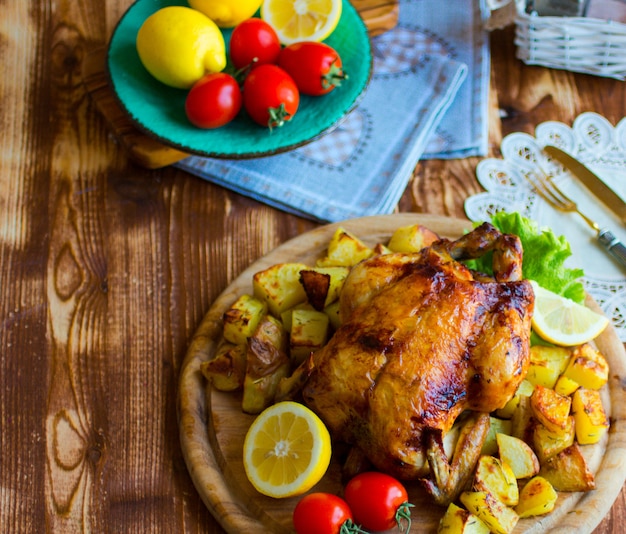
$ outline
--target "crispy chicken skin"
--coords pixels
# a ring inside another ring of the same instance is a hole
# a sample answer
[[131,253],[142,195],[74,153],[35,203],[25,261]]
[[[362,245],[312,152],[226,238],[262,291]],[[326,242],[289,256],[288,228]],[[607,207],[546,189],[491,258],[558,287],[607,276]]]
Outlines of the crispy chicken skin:
[[[528,368],[530,326],[534,297],[530,283],[521,279],[521,245],[516,237],[502,234],[486,223],[457,241],[441,240],[417,253],[380,255],[365,261],[354,268],[346,281],[340,301],[341,326],[327,345],[315,355],[315,365],[303,390],[304,400],[327,424],[335,438],[358,447],[375,467],[403,479],[418,478],[426,473],[424,429],[439,429],[445,434],[465,409],[488,413],[506,404],[524,377]],[[495,279],[474,273],[456,260],[479,256],[493,250]]]

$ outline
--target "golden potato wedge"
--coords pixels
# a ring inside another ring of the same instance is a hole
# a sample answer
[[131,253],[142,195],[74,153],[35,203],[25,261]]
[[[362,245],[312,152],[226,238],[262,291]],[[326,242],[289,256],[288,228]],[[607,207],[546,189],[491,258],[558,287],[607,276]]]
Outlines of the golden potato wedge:
[[490,417],[490,427],[481,451],[481,454],[486,455],[496,455],[498,451],[496,436],[497,433],[511,434],[512,425],[512,421],[508,419],[502,419],[494,417]]
[[300,263],[280,263],[272,266],[253,275],[253,293],[256,298],[266,303],[271,314],[276,317],[280,317],[281,313],[296,305],[305,301],[307,297],[304,288],[300,282],[300,271],[304,269],[309,269],[307,265]]
[[387,245],[392,252],[400,252],[407,253],[418,252],[423,248],[430,245],[441,238],[431,230],[419,224],[415,224],[398,228],[393,233]]
[[530,397],[520,396],[519,403],[513,414],[511,421],[511,432],[508,434],[529,443],[532,436],[532,431],[534,423],[533,411],[530,405]]
[[492,494],[482,491],[467,491],[460,494],[461,503],[466,507],[468,511],[476,516],[489,527],[490,531],[496,534],[510,534],[515,527],[519,519],[518,515],[514,510],[498,500]]
[[540,466],[537,456],[528,444],[522,440],[513,436],[500,433],[496,435],[500,460],[509,466],[517,479],[529,478],[535,475],[539,472]]
[[492,456],[483,455],[479,459],[475,471],[472,488],[475,491],[483,491],[491,494],[508,506],[516,506],[519,500],[519,491],[516,477],[511,468],[500,460]]
[[570,396],[571,395],[580,387],[578,383],[563,375],[561,375],[558,379],[554,387],[554,389],[558,394],[566,396]]
[[254,333],[248,341],[246,373],[243,386],[242,410],[247,413],[257,414],[274,402],[275,394],[280,380],[290,374],[291,366],[288,351],[288,336],[281,322],[271,315],[266,315],[259,323]]
[[247,344],[247,338],[251,336],[255,330],[262,316],[266,314],[268,309],[267,303],[248,294],[244,294],[239,297],[224,314],[223,319],[223,338],[236,345]]
[[568,427],[571,407],[571,398],[566,396],[560,395],[550,388],[537,384],[530,398],[530,404],[536,419],[550,430],[557,432]]
[[247,344],[236,345],[228,342],[220,344],[217,350],[214,358],[201,364],[200,370],[203,375],[217,390],[224,391],[234,391],[240,389],[243,385],[246,369],[246,360]]
[[515,411],[518,407],[521,401],[521,397],[530,397],[535,386],[528,380],[524,379],[520,384],[516,392],[503,408],[496,410],[496,415],[501,418],[508,419],[512,418]]
[[314,310],[297,309],[292,312],[291,317],[290,352],[292,364],[295,367],[299,365],[312,353],[324,346],[327,341],[329,333],[329,317],[325,313]]
[[609,422],[603,406],[601,397],[599,391],[591,389],[579,388],[574,393],[572,399],[572,410],[575,423],[575,431],[577,442],[583,445],[597,443],[606,433],[609,427]]
[[338,299],[345,280],[351,269],[347,267],[340,266],[336,267],[317,267],[309,269],[304,269],[300,271],[300,281],[304,288],[308,300],[315,310],[321,311],[330,304],[334,302]]
[[558,497],[557,493],[550,482],[541,476],[535,476],[525,484],[520,493],[519,504],[514,508],[520,518],[542,515],[549,513],[554,509]]
[[588,491],[595,488],[595,479],[593,473],[590,471],[584,456],[577,442],[574,442],[571,446],[550,458],[543,463],[540,470],[539,475],[549,481],[555,490],[566,492]]
[[571,351],[563,347],[551,346],[533,345],[530,351],[530,363],[526,379],[534,385],[540,385],[550,388],[554,387],[559,376],[563,373],[569,362],[571,355]]
[[342,228],[338,228],[334,233],[329,243],[326,256],[317,261],[317,267],[342,266],[350,267],[355,265],[361,261],[374,255],[374,251],[353,234]]
[[556,431],[551,430],[539,422],[533,427],[533,448],[541,463],[564,450],[574,443],[575,437],[575,428],[574,417],[570,415],[568,418],[568,424],[565,429],[560,429]]
[[609,367],[607,362],[603,355],[589,344],[585,344],[576,348],[572,355],[569,364],[562,374],[582,387],[590,389],[600,389],[608,380]]
[[489,534],[490,530],[488,526],[479,519],[475,515],[451,502],[438,525],[437,534]]
[[373,248],[374,255],[378,255],[389,254],[393,252],[385,245],[381,243],[377,243]]

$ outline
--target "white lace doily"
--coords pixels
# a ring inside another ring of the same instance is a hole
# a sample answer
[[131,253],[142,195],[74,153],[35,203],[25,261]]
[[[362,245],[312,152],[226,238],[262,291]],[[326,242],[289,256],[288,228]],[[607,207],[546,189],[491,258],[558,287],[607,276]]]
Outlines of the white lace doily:
[[580,209],[602,227],[607,227],[626,245],[626,226],[575,178],[557,162],[550,159],[541,149],[547,144],[556,145],[573,155],[597,174],[619,195],[626,200],[626,117],[615,127],[600,115],[589,112],[580,115],[571,127],[556,121],[542,123],[536,129],[534,137],[524,133],[514,133],[504,138],[501,147],[503,159],[485,159],[479,163],[476,170],[477,178],[486,191],[468,198],[465,203],[466,214],[471,221],[486,221],[497,211],[518,212],[559,235],[564,235],[570,242],[573,254],[567,261],[567,266],[583,268],[585,272],[583,281],[587,290],[611,319],[622,341],[626,343],[626,268],[620,266],[597,241],[596,233],[575,213],[559,212],[550,206],[534,192],[524,175],[543,171],[552,177],[563,191],[578,203]]

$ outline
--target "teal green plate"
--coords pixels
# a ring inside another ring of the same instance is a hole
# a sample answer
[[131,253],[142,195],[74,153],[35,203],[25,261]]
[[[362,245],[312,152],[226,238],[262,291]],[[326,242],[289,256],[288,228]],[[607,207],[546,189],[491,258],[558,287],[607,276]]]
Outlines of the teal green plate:
[[[171,5],[188,5],[185,0],[137,0],[124,15],[115,29],[108,49],[107,62],[108,75],[115,95],[129,116],[140,129],[164,143],[185,152],[208,157],[236,159],[261,157],[281,153],[313,141],[336,126],[345,114],[354,107],[365,90],[370,79],[372,64],[371,48],[368,34],[362,19],[348,0],[343,0],[342,15],[337,28],[325,42],[338,51],[349,78],[342,86],[321,97],[302,96],[298,111],[289,123],[271,131],[254,123],[243,111],[229,125],[213,130],[205,130],[194,127],[186,118],[184,106],[187,91],[169,87],[154,79],[143,66],[136,51],[135,42],[137,33],[144,20],[158,9]],[[223,30],[225,41],[229,42],[231,30]]]

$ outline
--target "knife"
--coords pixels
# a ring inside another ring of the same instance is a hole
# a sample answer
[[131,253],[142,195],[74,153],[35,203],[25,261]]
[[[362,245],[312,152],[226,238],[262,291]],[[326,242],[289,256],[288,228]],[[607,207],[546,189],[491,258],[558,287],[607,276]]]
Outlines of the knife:
[[568,171],[577,178],[597,197],[610,209],[618,216],[622,223],[626,224],[626,203],[595,174],[583,164],[566,152],[556,146],[546,145],[543,150],[550,156],[561,163]]

